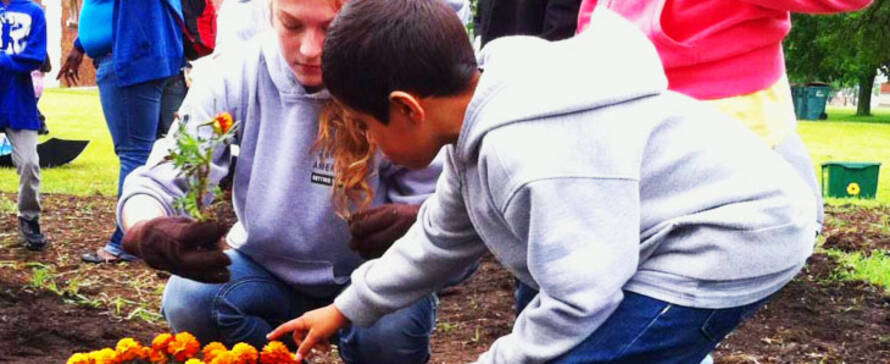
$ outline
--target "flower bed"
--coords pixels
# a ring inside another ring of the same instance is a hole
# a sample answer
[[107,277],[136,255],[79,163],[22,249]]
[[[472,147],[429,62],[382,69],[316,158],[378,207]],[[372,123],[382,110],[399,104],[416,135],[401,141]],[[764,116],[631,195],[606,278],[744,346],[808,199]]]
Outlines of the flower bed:
[[67,364],[145,364],[150,363],[175,364],[179,363],[190,364],[297,364],[296,356],[282,342],[273,341],[268,344],[260,351],[248,344],[238,343],[229,350],[220,342],[211,342],[202,348],[194,336],[187,332],[182,332],[175,335],[165,333],[157,335],[152,341],[150,346],[145,346],[131,338],[124,338],[119,341],[115,348],[105,348],[87,353],[76,353],[68,359]]

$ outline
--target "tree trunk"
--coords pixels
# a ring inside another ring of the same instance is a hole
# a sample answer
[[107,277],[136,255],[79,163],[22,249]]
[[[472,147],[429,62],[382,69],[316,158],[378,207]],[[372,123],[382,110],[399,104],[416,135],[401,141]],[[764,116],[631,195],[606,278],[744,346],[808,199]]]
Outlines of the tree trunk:
[[876,71],[872,71],[867,75],[859,79],[859,97],[856,116],[871,116],[871,111],[870,113],[872,91],[876,75]]

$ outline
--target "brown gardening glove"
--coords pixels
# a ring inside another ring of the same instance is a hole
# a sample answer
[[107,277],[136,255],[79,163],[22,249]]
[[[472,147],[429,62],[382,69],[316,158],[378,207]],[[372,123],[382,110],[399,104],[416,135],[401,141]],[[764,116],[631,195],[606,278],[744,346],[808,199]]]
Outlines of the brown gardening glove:
[[370,209],[364,210],[353,216],[349,223],[349,227],[352,237],[348,247],[357,252],[363,259],[373,259],[379,257],[398,239],[404,235],[416,220],[420,205],[398,204],[385,204]]
[[223,253],[218,244],[219,240],[228,231],[221,225],[214,222],[197,222],[187,217],[159,217],[151,220],[139,222],[126,231],[123,241],[124,250],[143,259],[150,266],[189,279],[206,283],[226,283],[230,277],[227,266],[231,264],[229,257]]

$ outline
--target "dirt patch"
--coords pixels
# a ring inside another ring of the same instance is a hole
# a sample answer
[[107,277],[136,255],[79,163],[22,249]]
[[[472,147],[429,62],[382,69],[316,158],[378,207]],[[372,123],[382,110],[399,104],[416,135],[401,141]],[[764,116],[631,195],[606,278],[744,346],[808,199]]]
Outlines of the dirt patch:
[[93,350],[102,347],[113,347],[119,339],[129,336],[148,343],[154,333],[164,330],[163,325],[153,325],[137,320],[128,321],[111,318],[105,310],[65,303],[60,297],[50,293],[37,293],[15,287],[7,282],[0,281],[0,362],[21,363],[64,363],[73,352]]
[[884,207],[868,208],[852,206],[845,206],[841,207],[830,207],[826,208],[827,218],[823,234],[825,238],[823,248],[830,249],[836,249],[846,252],[860,251],[869,254],[875,251],[890,252],[890,207]]
[[[114,199],[101,196],[77,197],[46,194],[44,201],[43,229],[54,245],[47,252],[33,253],[21,248],[15,214],[0,215],[0,362],[25,363],[63,363],[71,353],[113,346],[121,338],[129,336],[147,342],[154,334],[168,330],[157,312],[166,276],[140,264],[102,265],[82,265],[79,259],[81,253],[102,246],[112,231]],[[718,363],[793,363],[890,362],[890,297],[881,288],[859,282],[838,282],[834,274],[837,264],[825,254],[815,254],[805,270],[762,310],[720,345],[714,354]],[[514,317],[513,278],[488,255],[477,272],[466,284],[441,294],[437,328],[432,340],[432,363],[456,363],[473,361],[499,337],[510,332]],[[825,231],[826,245],[834,248],[870,251],[887,248],[885,241],[890,208],[829,207]],[[328,358],[314,360],[319,363],[339,362]],[[232,215],[224,211],[224,219],[232,221]]]

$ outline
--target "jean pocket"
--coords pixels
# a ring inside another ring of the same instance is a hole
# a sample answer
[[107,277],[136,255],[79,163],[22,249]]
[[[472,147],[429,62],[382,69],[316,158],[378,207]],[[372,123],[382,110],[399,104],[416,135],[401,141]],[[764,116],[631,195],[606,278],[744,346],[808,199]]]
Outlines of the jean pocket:
[[755,303],[744,306],[726,309],[713,310],[701,327],[701,333],[710,340],[717,343],[721,340],[740,324],[755,314],[766,301],[765,299]]

